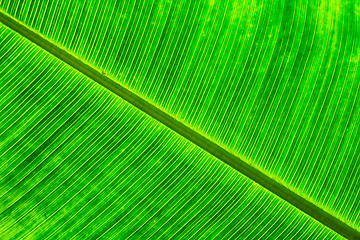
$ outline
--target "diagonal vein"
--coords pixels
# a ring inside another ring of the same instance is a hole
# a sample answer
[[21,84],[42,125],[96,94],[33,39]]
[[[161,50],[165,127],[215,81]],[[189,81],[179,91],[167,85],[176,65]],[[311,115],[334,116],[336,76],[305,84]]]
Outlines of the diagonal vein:
[[131,91],[100,72],[94,68],[53,43],[0,10],[0,22],[16,32],[20,34],[51,54],[109,90],[134,106],[168,127],[225,163],[243,174],[278,196],[294,206],[330,228],[343,236],[352,239],[360,239],[360,233],[349,225],[288,188],[278,182],[239,157],[231,153],[184,124],[174,118],[167,113],[152,104],[140,96]]

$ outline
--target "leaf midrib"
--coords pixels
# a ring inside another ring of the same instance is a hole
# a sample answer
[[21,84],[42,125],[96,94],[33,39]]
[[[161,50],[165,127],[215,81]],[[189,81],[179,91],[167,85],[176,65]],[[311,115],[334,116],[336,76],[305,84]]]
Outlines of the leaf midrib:
[[351,239],[360,239],[360,233],[355,229],[346,223],[327,212],[293,191],[286,187],[237,156],[231,153],[224,148],[213,142],[189,127],[177,120],[173,117],[128,89],[79,59],[65,50],[61,48],[7,14],[0,9],[0,22],[29,40],[59,59],[77,70],[142,111],[176,132],[220,160],[259,184],[281,198],[336,232],[345,237]]

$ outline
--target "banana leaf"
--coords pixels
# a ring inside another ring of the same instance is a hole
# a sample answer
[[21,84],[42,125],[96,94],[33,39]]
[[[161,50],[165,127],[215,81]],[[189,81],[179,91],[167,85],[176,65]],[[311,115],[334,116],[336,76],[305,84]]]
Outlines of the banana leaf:
[[[360,126],[359,74],[358,70],[360,52],[359,3],[355,1],[160,1],[79,1],[58,1],[2,0],[0,4],[0,97],[0,182],[0,238],[5,239],[69,239],[73,238],[136,239],[327,239],[359,237],[360,221]],[[122,88],[136,99],[130,100],[116,91]]]

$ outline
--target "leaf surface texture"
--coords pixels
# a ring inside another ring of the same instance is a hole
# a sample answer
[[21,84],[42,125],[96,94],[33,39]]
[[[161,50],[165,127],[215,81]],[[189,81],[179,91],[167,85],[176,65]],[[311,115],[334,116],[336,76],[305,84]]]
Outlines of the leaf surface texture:
[[[0,6],[4,11],[121,84],[127,87],[163,110],[317,205],[359,230],[360,203],[360,150],[359,55],[359,3],[355,1],[108,1],[14,1],[0,1]],[[35,179],[51,192],[53,188],[43,182],[58,181],[59,189],[67,187],[72,190],[71,178],[79,182],[77,190],[85,202],[108,183],[116,187],[113,193],[106,194],[106,190],[96,197],[100,201],[99,205],[87,205],[89,216],[84,215],[83,219],[89,219],[100,211],[106,202],[113,202],[119,213],[106,209],[116,220],[122,213],[129,214],[119,221],[126,222],[129,232],[144,223],[144,229],[160,229],[166,233],[179,230],[176,237],[215,236],[209,233],[210,226],[218,226],[220,235],[227,231],[225,238],[250,226],[248,237],[257,238],[253,229],[263,229],[264,235],[270,237],[280,233],[276,221],[292,222],[289,217],[303,219],[292,229],[289,223],[281,236],[293,236],[297,231],[307,238],[306,232],[312,227],[323,234],[331,234],[308,217],[222,164],[208,154],[164,127],[44,52],[2,26],[2,93],[2,139],[3,178],[4,184],[3,197],[9,198],[3,206],[4,211],[21,210],[9,205],[20,199],[34,198],[41,199],[47,194],[36,197],[43,190],[30,184]],[[167,221],[161,229],[157,217],[131,222],[130,216],[140,217],[141,212],[167,220],[183,216],[172,226]],[[65,210],[58,210],[59,218],[49,216],[48,226],[67,217]],[[191,202],[192,191],[199,191],[201,203]],[[255,211],[246,216],[241,210],[249,203]],[[116,226],[108,236],[125,236]],[[89,196],[82,193],[82,184],[89,184]],[[236,226],[231,231],[224,225],[242,223],[247,227]],[[218,220],[212,220],[210,210],[219,213]],[[45,236],[52,229],[43,232],[40,227],[36,236]],[[209,224],[196,233],[202,221]],[[67,181],[65,173],[70,174],[79,169]],[[58,198],[67,201],[66,192]],[[29,210],[35,205],[20,205]],[[93,236],[105,229],[100,226]],[[178,199],[177,194],[184,195],[184,201]],[[221,220],[230,213],[234,213],[225,221]],[[185,207],[183,212],[174,206]],[[203,180],[205,191],[200,191]],[[152,206],[147,210],[145,202]]]

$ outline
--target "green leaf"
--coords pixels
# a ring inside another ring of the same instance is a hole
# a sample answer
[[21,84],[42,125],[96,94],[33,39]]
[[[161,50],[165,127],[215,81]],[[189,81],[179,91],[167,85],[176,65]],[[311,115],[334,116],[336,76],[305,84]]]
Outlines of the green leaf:
[[[47,238],[61,239],[90,237],[119,238],[239,238],[340,238],[330,227],[347,238],[359,237],[360,221],[360,157],[359,100],[360,75],[357,70],[359,55],[359,4],[355,1],[217,1],[39,1],[0,1],[2,21],[11,28],[1,25],[0,94],[1,98],[0,165],[0,233],[3,238]],[[21,22],[18,29],[6,23],[6,16]],[[124,102],[118,95],[132,104]]]

